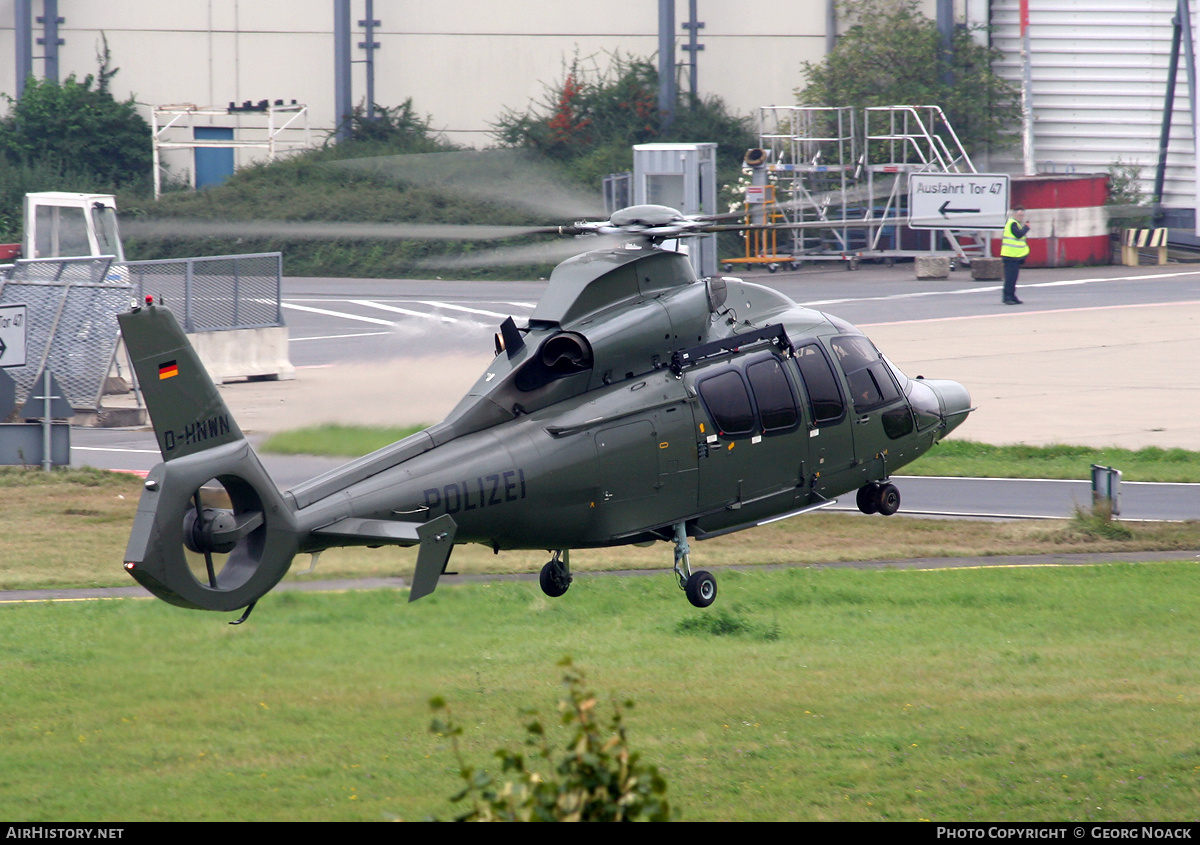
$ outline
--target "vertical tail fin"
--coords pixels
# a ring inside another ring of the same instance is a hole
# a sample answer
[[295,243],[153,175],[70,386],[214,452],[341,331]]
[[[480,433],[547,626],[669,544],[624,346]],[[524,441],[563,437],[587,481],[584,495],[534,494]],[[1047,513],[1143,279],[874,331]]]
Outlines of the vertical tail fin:
[[146,305],[118,315],[118,321],[149,411],[164,461],[169,461],[229,443],[245,439],[215,386],[170,310],[162,306]]

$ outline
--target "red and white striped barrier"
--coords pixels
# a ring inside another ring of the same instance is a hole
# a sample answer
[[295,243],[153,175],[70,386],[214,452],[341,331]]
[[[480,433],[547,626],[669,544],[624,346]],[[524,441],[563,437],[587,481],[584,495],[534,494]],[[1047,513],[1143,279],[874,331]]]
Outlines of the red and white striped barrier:
[[[1108,174],[1050,174],[1034,176],[1013,176],[1011,183],[1011,206],[1025,206],[1030,233],[1027,239],[1031,249],[1025,267],[1049,267],[1111,264],[1112,252],[1106,204],[1108,196]],[[999,256],[1000,238],[992,240],[993,256]]]

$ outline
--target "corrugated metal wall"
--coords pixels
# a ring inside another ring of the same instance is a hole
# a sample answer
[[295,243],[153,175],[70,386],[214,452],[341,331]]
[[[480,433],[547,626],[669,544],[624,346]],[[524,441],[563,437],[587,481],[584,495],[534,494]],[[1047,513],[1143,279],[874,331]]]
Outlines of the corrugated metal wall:
[[[1168,72],[1176,0],[1029,0],[1035,161],[1039,172],[1103,172],[1118,161],[1140,165],[1143,191],[1147,201],[1152,196]],[[1188,222],[1177,221],[1172,224],[1193,226],[1197,202],[1194,134],[1189,101],[1185,58],[1181,50],[1163,200],[1163,206],[1184,212]],[[1018,0],[991,0],[992,44],[1004,52],[1005,59],[996,69],[1019,85],[1022,78]],[[993,154],[990,164],[993,169],[1021,172],[1020,146],[1002,155]],[[1194,21],[1200,0],[1192,0]]]

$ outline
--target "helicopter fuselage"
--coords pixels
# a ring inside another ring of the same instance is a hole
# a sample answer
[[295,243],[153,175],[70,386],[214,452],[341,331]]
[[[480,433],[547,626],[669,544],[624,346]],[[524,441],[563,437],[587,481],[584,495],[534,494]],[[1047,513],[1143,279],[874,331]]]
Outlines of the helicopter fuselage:
[[[251,605],[283,577],[296,554],[341,546],[420,545],[410,600],[432,592],[455,544],[480,543],[495,549],[547,549],[556,555],[542,572],[542,590],[560,596],[571,582],[565,556],[570,549],[674,540],[677,571],[692,603],[706,607],[716,595],[710,573],[689,574],[687,538],[703,539],[820,507],[855,489],[865,512],[893,513],[900,499],[888,476],[932,447],[971,412],[969,394],[955,382],[906,378],[859,330],[835,317],[800,306],[774,290],[732,278],[696,279],[685,255],[649,244],[587,253],[559,264],[526,326],[505,319],[496,338],[497,357],[443,422],[285,492],[268,477],[167,308],[149,303],[119,317],[165,460],[149,474],[126,554],[126,569],[164,600],[187,607],[226,611]],[[201,489],[212,479],[224,487],[231,507],[205,507]],[[206,575],[191,568],[183,548],[203,555]]]
[[[920,381],[911,382],[876,356],[874,378],[889,388],[856,403],[842,361],[869,341],[850,325],[786,301],[769,288],[729,279],[726,291],[749,311],[771,309],[770,323],[783,331],[675,368],[667,364],[437,445],[437,431],[417,434],[376,456],[380,466],[403,460],[377,472],[353,467],[286,494],[297,500],[299,523],[318,527],[343,518],[427,520],[449,514],[457,525],[456,542],[482,543],[497,550],[599,547],[669,538],[672,526],[684,520],[699,538],[814,506],[890,475],[931,448],[948,429],[935,392]],[[485,386],[509,368],[502,353],[480,382]],[[318,533],[300,551],[315,551],[326,546]],[[347,486],[348,478],[368,473],[368,477]],[[966,411],[963,401],[950,410]]]

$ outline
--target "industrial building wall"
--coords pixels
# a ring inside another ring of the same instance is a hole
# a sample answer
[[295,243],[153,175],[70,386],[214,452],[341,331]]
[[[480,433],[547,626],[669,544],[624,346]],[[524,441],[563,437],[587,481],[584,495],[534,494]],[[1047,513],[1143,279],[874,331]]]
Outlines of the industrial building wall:
[[[657,53],[657,3],[652,0],[610,0],[601,4],[545,2],[497,3],[490,0],[376,0],[376,102],[391,107],[412,96],[416,110],[458,143],[481,146],[491,143],[490,126],[506,108],[522,109],[544,97],[546,85],[561,81],[573,60],[586,67],[607,67],[612,54],[650,59]],[[119,99],[131,94],[147,106],[184,103],[206,106],[279,99],[308,103],[317,137],[334,129],[333,40],[333,0],[196,0],[187,3],[143,0],[98,3],[87,0],[58,0],[63,45],[60,49],[61,76],[94,74],[103,33],[119,73],[112,84]],[[825,0],[763,0],[750,10],[739,4],[701,0],[698,17],[706,26],[700,31],[699,92],[724,98],[734,111],[751,115],[759,105],[792,103],[794,89],[801,84],[801,61],[818,61],[825,54]],[[14,0],[0,0],[0,92],[15,93],[15,71],[12,59]],[[353,59],[360,59],[365,0],[353,0],[351,7]],[[688,3],[676,2],[677,62],[688,61],[683,29]],[[366,93],[364,64],[353,65],[353,97],[357,103]],[[31,0],[34,18],[42,14],[42,0]],[[42,62],[35,58],[34,75],[42,76]]]
[[[1142,189],[1148,201],[1153,191],[1172,40],[1172,21],[1178,0],[1033,0],[1030,4],[1031,85],[1034,122],[1034,158],[1039,172],[1076,173],[1103,173],[1118,162],[1140,166]],[[1180,57],[1162,205],[1177,212],[1173,225],[1193,227],[1197,200],[1193,116],[1190,108],[1185,60]],[[1001,74],[1020,85],[1022,74],[1017,0],[991,0],[992,43],[1004,52],[1006,60],[997,68]],[[992,169],[1022,172],[1022,153],[1020,148],[990,158]]]
[[[605,67],[613,53],[649,59],[657,54],[657,3],[652,0],[613,0],[599,5],[542,1],[498,4],[492,0],[376,0],[376,102],[393,107],[411,96],[416,110],[458,143],[483,147],[491,143],[490,126],[506,108],[523,109],[540,100],[574,60],[586,67]],[[187,103],[204,106],[278,99],[307,103],[317,142],[334,129],[333,0],[195,0],[191,2],[59,0],[61,76],[94,74],[104,38],[119,72],[112,85],[116,97],[134,96],[147,116],[152,105]],[[1031,0],[1036,162],[1041,171],[1103,172],[1118,161],[1140,165],[1146,195],[1152,192],[1175,0]],[[719,95],[737,114],[754,115],[760,106],[792,104],[803,79],[801,64],[824,57],[827,0],[761,0],[752,7],[715,0],[700,0],[699,84],[702,95]],[[1164,202],[1194,216],[1197,178],[1186,77],[1181,64]],[[999,71],[1019,82],[1021,72],[1016,0],[955,0],[955,20],[990,24],[991,41],[1006,54]],[[0,92],[15,94],[14,0],[0,0]],[[360,60],[365,0],[351,0],[353,59]],[[1020,149],[979,161],[987,169],[1021,172]],[[676,4],[676,62],[687,62],[685,22],[688,3]],[[171,153],[167,160],[176,174],[193,166],[190,150]],[[365,66],[352,66],[354,101],[365,95]],[[238,126],[238,117],[208,119],[213,126]],[[41,47],[34,45],[34,74],[42,76]],[[937,0],[922,0],[925,13],[933,18]],[[42,14],[44,0],[30,0],[34,18]],[[262,151],[237,151],[239,165]]]

